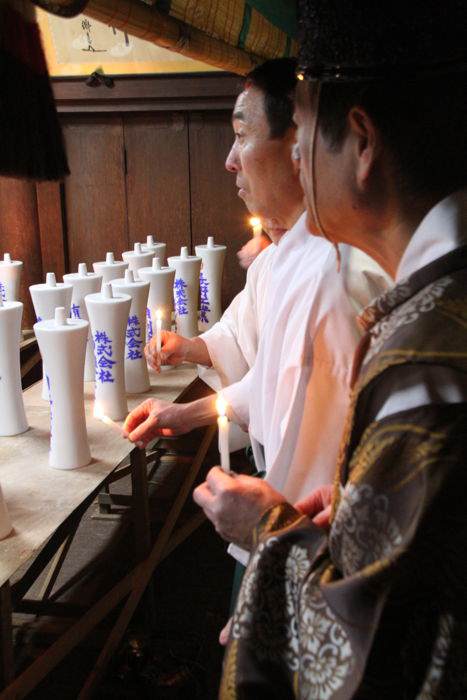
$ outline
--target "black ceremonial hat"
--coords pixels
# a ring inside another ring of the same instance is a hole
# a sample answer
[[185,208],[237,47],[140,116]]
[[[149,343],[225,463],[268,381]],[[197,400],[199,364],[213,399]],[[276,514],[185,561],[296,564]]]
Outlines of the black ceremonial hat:
[[467,70],[467,0],[299,0],[300,14],[300,40],[299,67],[305,78],[336,82],[346,81],[379,80],[388,77],[410,77]]

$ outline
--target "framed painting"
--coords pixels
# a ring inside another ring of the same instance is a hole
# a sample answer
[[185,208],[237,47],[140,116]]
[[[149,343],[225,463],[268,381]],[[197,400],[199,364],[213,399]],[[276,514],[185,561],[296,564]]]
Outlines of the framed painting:
[[54,77],[79,76],[86,76],[99,69],[108,75],[127,75],[194,72],[211,72],[217,69],[135,37],[83,15],[68,19],[61,18],[38,9],[37,14],[50,75]]

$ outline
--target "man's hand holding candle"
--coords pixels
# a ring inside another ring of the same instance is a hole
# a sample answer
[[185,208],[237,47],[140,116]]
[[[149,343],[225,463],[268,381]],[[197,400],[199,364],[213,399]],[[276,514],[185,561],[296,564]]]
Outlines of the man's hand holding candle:
[[265,481],[249,476],[239,474],[227,473],[218,467],[214,467],[209,472],[204,483],[197,487],[193,494],[194,501],[203,509],[206,516],[210,519],[219,535],[226,540],[246,549],[250,549],[252,544],[252,532],[264,513],[271,507],[285,502],[285,498]]
[[160,354],[157,350],[157,338],[155,335],[145,347],[145,355],[149,365],[156,371],[160,370],[161,365],[167,365],[178,366],[184,362],[188,362],[207,366],[211,366],[211,361],[207,347],[202,338],[186,338],[175,333],[161,330],[161,349]]
[[142,403],[127,416],[124,425],[125,436],[134,443],[140,443],[145,446],[154,439],[161,436],[174,436],[184,434],[196,428],[214,423],[216,415],[215,397],[209,396],[192,402],[183,404],[171,403],[156,399],[148,399]]

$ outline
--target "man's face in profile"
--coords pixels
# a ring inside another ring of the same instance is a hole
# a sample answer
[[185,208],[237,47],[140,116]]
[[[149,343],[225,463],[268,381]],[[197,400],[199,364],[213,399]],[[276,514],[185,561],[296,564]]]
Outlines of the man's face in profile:
[[286,222],[288,210],[292,202],[296,202],[300,188],[296,166],[291,159],[291,150],[296,131],[290,127],[282,138],[270,138],[270,127],[264,106],[264,96],[261,90],[253,86],[244,90],[237,99],[232,117],[232,122],[235,139],[226,161],[226,168],[231,172],[236,174],[236,184],[238,188],[238,194],[244,201],[250,212],[269,222],[273,228],[288,228]]

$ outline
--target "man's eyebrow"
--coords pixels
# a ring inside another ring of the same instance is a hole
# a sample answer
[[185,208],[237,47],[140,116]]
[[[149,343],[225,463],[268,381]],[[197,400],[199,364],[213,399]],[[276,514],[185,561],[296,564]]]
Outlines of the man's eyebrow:
[[244,120],[245,118],[244,112],[240,111],[234,111],[232,115],[232,121],[237,120]]

